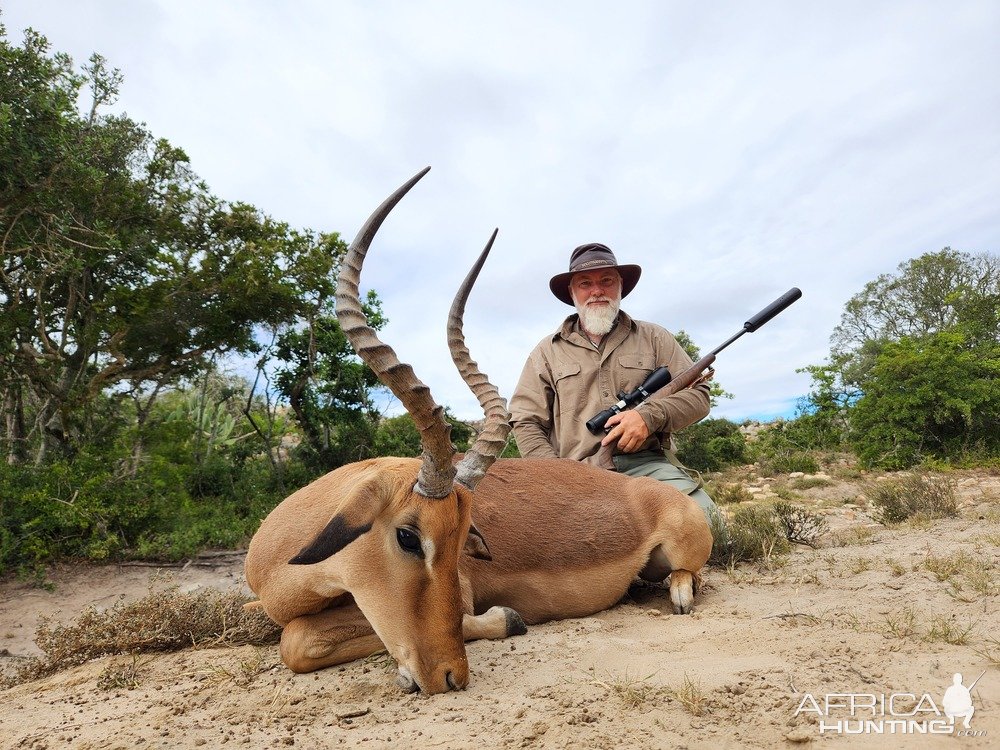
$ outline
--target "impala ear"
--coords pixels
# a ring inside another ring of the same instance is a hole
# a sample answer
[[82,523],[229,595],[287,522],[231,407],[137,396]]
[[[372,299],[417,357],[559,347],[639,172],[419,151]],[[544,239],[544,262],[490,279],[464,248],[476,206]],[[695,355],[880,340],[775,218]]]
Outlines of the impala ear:
[[323,561],[340,551],[356,539],[371,529],[371,522],[361,526],[351,526],[345,521],[344,516],[338,514],[327,525],[318,536],[288,562],[292,565],[302,565],[313,564]]
[[464,548],[464,552],[474,558],[492,562],[492,557],[484,537],[474,524],[471,524]]
[[320,533],[291,559],[288,564],[295,565],[305,565],[318,563],[334,555],[371,529],[373,521],[385,507],[394,488],[377,471],[357,478],[354,484],[338,507],[336,513]]

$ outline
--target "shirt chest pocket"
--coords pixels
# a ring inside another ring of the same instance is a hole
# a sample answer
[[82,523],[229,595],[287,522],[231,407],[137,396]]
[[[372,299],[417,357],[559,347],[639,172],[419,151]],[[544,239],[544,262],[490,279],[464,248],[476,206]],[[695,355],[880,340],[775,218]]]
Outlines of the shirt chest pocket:
[[559,365],[553,372],[555,396],[555,412],[574,414],[586,400],[586,396],[583,381],[581,374],[582,369],[580,363],[568,362]]
[[646,378],[656,368],[654,358],[651,354],[631,354],[619,356],[617,360],[618,365],[617,380],[616,386],[619,391],[630,393],[640,386]]

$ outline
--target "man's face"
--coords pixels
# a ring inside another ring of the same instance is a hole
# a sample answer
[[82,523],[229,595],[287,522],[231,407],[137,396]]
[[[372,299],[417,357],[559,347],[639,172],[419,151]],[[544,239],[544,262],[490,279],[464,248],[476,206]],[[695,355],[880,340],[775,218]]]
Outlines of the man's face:
[[621,296],[621,278],[618,272],[612,268],[576,273],[570,280],[570,291],[584,328],[587,332],[602,336],[609,332],[618,314]]

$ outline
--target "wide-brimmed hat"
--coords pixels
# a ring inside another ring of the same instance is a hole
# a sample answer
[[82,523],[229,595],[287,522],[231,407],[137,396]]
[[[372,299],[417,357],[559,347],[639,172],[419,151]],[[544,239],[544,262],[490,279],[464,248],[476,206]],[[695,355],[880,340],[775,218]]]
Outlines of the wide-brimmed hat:
[[612,251],[605,245],[598,243],[589,243],[576,248],[571,255],[568,272],[555,275],[549,282],[550,290],[558,299],[571,306],[575,306],[569,290],[569,284],[573,275],[577,273],[608,268],[615,268],[622,277],[622,297],[627,296],[636,285],[641,274],[641,267],[633,264],[619,265]]

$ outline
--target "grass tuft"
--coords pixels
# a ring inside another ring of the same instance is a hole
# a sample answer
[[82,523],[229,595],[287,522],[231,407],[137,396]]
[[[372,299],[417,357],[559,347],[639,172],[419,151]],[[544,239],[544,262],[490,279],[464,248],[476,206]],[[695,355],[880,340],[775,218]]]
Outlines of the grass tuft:
[[705,712],[707,701],[707,696],[702,690],[700,683],[692,680],[688,674],[685,674],[682,684],[679,688],[668,690],[668,694],[683,705],[686,710],[694,716],[701,716]]
[[[91,607],[84,610],[72,625],[53,625],[44,620],[36,631],[35,640],[44,655],[26,660],[5,683],[13,685],[44,677],[101,656],[224,646],[261,645],[277,642],[281,629],[259,609],[244,610],[243,606],[249,599],[237,591],[223,592],[211,588],[183,595],[174,587],[161,592],[151,592],[141,599],[128,603],[119,602],[103,613]],[[116,680],[109,675],[106,680],[111,684]]]

